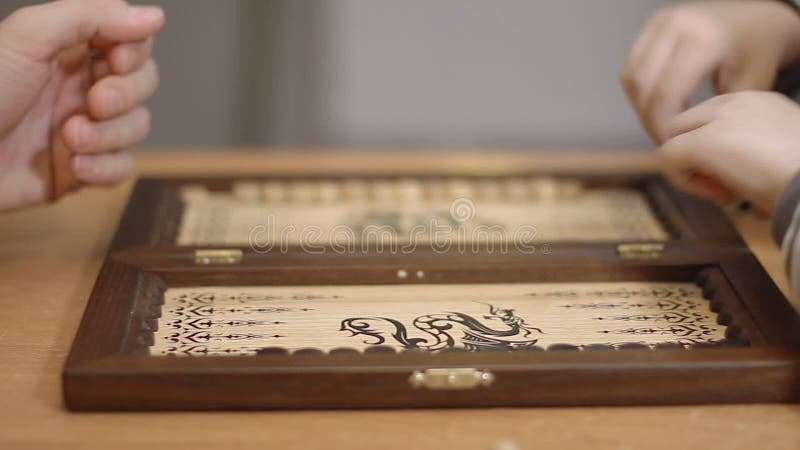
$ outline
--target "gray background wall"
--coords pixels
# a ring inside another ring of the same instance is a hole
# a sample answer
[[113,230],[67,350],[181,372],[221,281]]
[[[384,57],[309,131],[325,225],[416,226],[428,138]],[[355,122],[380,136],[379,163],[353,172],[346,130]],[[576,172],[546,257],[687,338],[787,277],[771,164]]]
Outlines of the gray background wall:
[[[671,2],[664,0],[336,0],[159,0],[167,11],[168,25],[158,39],[155,51],[162,71],[162,88],[151,102],[155,127],[148,144],[205,146],[260,145],[390,147],[547,147],[642,148],[650,145],[629,108],[618,82],[619,68],[642,23],[654,10]],[[0,15],[7,14],[26,0],[2,0]]]

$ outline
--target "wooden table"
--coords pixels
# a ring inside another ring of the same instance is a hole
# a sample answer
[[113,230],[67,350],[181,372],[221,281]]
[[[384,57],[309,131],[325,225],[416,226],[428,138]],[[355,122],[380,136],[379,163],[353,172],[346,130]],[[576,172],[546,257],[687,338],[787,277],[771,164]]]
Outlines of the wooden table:
[[[800,405],[745,405],[717,406],[373,411],[76,414],[65,411],[61,398],[60,371],[105,252],[131,187],[131,183],[109,190],[87,190],[52,206],[0,215],[0,421],[0,448],[171,448],[177,445],[198,448],[370,448],[424,449],[443,445],[453,449],[488,449],[500,441],[515,443],[520,448],[589,448],[596,449],[681,448],[800,449]],[[245,152],[177,152],[165,150],[140,154],[138,160],[141,175],[250,173],[329,172],[361,170],[390,171],[407,168],[419,171],[468,170],[491,172],[519,166],[543,169],[572,168],[598,170],[629,170],[653,168],[655,162],[646,154],[588,156],[575,152],[534,156],[527,154],[481,156],[478,152],[436,157],[419,153],[329,153],[294,151]],[[737,223],[754,250],[785,291],[779,253],[768,237],[768,223],[748,215],[737,217]]]

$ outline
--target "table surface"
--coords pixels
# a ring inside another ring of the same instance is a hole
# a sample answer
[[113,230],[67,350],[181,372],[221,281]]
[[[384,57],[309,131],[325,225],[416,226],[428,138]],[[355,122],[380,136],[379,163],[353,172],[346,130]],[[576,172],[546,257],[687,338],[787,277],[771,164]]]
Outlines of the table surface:
[[[513,443],[519,448],[683,448],[800,449],[800,405],[768,404],[713,406],[476,409],[445,410],[164,413],[69,413],[62,404],[60,371],[132,183],[113,188],[85,190],[54,205],[0,215],[0,378],[0,448],[164,448],[187,445],[196,448],[357,448],[367,446],[378,449],[435,448],[442,444],[459,449],[489,449],[500,442]],[[168,149],[139,153],[137,160],[140,175],[312,173],[413,171],[464,171],[491,173],[512,169],[619,171],[654,169],[655,162],[648,153],[586,155],[575,151],[542,154],[522,153],[509,154],[466,152],[430,155],[419,152],[318,152],[294,150],[254,151],[174,151]],[[786,292],[779,253],[768,237],[768,223],[749,214],[734,219],[755,253]]]

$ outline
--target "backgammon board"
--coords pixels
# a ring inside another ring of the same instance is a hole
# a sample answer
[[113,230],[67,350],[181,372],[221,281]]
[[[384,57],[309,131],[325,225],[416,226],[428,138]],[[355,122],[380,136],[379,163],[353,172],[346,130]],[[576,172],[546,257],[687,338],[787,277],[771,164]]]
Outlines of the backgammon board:
[[393,176],[362,174],[315,177],[144,179],[137,184],[95,286],[64,371],[64,395],[72,410],[130,410],[408,407],[713,403],[796,400],[799,378],[800,320],[724,215],[715,205],[674,191],[660,176],[651,174],[611,175],[513,173],[488,175],[418,175],[403,173]]

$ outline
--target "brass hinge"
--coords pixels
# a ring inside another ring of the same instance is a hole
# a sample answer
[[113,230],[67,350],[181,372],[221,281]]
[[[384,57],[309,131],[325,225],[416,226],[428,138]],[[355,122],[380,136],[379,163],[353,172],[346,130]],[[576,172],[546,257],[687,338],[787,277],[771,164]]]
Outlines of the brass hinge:
[[621,244],[617,246],[617,252],[621,259],[657,259],[662,257],[664,248],[664,243],[630,243],[628,244]]
[[200,249],[194,251],[195,260],[195,264],[209,265],[226,264],[235,264],[241,261],[243,254],[242,250],[238,249]]
[[486,370],[481,371],[473,368],[435,368],[422,371],[416,371],[412,373],[408,380],[412,387],[417,388],[424,388],[432,390],[447,390],[472,389],[482,386],[490,386],[495,380],[495,376],[490,372]]

